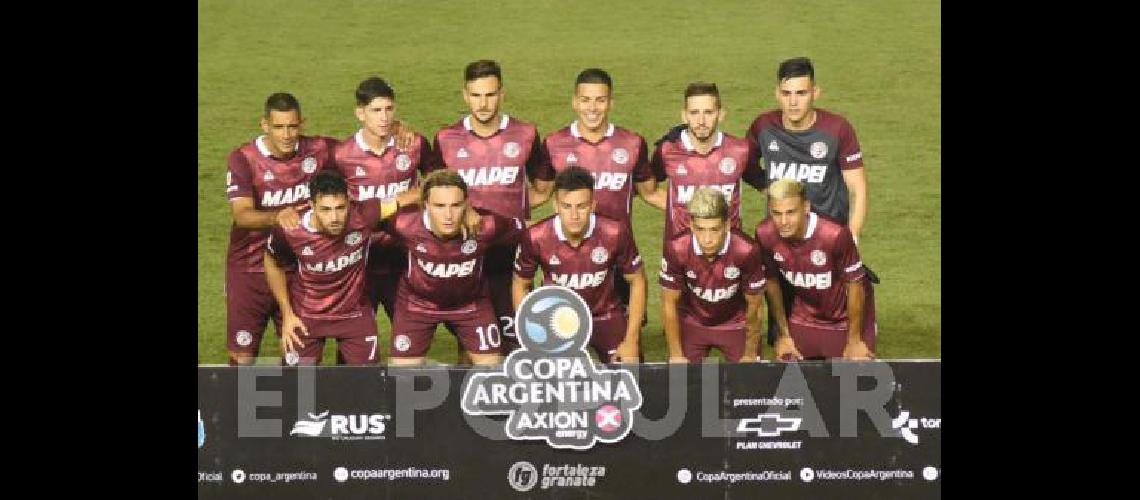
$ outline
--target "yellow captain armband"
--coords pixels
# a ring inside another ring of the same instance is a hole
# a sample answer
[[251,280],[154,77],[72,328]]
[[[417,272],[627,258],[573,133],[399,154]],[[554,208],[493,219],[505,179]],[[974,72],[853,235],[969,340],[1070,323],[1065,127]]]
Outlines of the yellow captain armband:
[[396,198],[389,198],[380,202],[380,218],[385,220],[398,211],[399,207],[398,202]]

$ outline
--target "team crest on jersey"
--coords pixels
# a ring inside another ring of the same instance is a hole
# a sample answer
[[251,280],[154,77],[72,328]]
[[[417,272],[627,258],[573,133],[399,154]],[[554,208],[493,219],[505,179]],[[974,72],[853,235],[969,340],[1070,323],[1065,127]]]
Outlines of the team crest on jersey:
[[568,165],[571,164],[576,164],[578,160],[575,154],[573,153],[569,153],[566,158],[566,162]]
[[275,178],[271,171],[267,170],[264,174],[263,176],[263,180],[266,181],[273,181]]
[[295,351],[287,351],[285,355],[285,361],[287,365],[292,366],[296,366],[300,360],[299,353]]
[[617,148],[613,150],[611,157],[613,161],[618,164],[623,165],[627,163],[629,159],[629,155],[627,150],[623,148]]
[[355,171],[355,176],[360,177],[364,177],[368,174],[363,166],[358,166]]
[[512,141],[505,143],[502,149],[503,155],[509,158],[517,158],[520,152],[520,147],[518,143]]
[[778,262],[783,262],[784,258],[780,253],[776,252],[773,255],[774,260]]
[[724,277],[730,280],[738,278],[740,274],[740,270],[735,266],[728,266],[724,268]]
[[407,171],[411,166],[411,161],[407,154],[398,154],[396,161],[396,169],[402,172]]
[[311,174],[315,172],[317,168],[317,162],[315,158],[311,157],[306,157],[302,163],[302,170],[306,173]]
[[779,151],[779,147],[777,141],[773,140],[774,141],[771,141],[768,147],[768,150],[772,152],[777,152]]
[[422,243],[420,243],[415,246],[416,251],[423,253],[427,253],[427,251],[426,246]]
[[591,253],[591,258],[594,263],[599,264],[604,264],[608,258],[608,253],[606,249],[602,247],[596,247]]
[[824,252],[818,249],[811,251],[811,260],[814,264],[818,266],[822,266],[826,264],[826,257]]
[[250,332],[245,330],[239,330],[236,335],[236,343],[241,346],[249,346],[252,342],[252,336]]
[[465,148],[460,148],[457,153],[457,158],[468,158],[468,153]]
[[686,276],[690,279],[696,280],[697,276],[694,271],[690,270],[688,270],[686,274]]
[[722,159],[719,165],[720,171],[725,174],[731,174],[735,171],[736,167],[736,163],[735,159],[728,157]]
[[468,240],[463,243],[461,248],[461,252],[466,255],[470,255],[470,254],[474,253],[477,247],[477,242],[474,240]]
[[818,159],[822,159],[827,155],[828,151],[827,145],[823,142],[817,141],[812,144],[810,148],[810,153],[814,158]]
[[346,244],[350,245],[350,246],[359,244],[362,239],[362,234],[358,231],[354,231],[346,236]]
[[302,254],[304,256],[312,256],[314,255],[314,251],[309,246],[305,246],[303,249]]
[[405,352],[409,349],[411,345],[410,339],[406,334],[401,334],[395,337],[394,346],[397,350],[401,352]]
[[685,175],[687,174],[687,170],[685,165],[684,164],[680,164],[677,168],[676,170],[676,174],[679,175]]
[[553,266],[556,265],[560,265],[560,261],[557,256],[558,255],[552,255],[550,259],[549,260],[549,265]]

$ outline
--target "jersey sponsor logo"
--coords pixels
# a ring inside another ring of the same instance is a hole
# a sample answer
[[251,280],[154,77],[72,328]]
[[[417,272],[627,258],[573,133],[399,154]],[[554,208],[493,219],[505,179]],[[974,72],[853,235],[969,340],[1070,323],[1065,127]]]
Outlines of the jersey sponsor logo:
[[591,253],[591,259],[594,263],[599,264],[604,264],[608,258],[608,253],[606,249],[602,247],[595,247]]
[[611,157],[614,162],[620,165],[623,165],[627,163],[629,159],[629,154],[627,150],[623,148],[617,148],[612,151]]
[[727,279],[736,279],[740,274],[740,270],[735,266],[728,266],[724,268],[724,277]]
[[408,155],[404,154],[399,154],[396,159],[396,166],[397,170],[403,172],[408,170],[411,166],[411,160]]
[[575,154],[573,153],[569,153],[566,158],[566,162],[568,165],[571,164],[576,164],[578,160]]
[[519,174],[519,166],[492,166],[490,167],[485,167],[465,169],[458,169],[458,173],[462,176],[469,187],[482,186],[503,185],[505,186],[514,184]]
[[772,152],[777,152],[780,150],[777,141],[773,140],[772,140],[768,146],[768,150]]
[[312,250],[310,246],[305,246],[302,251],[302,255],[305,256],[312,256],[314,255],[314,251]]
[[466,277],[471,275],[474,271],[477,260],[473,259],[460,263],[436,263],[417,258],[417,263],[422,270],[431,277],[440,278],[445,278]]
[[519,156],[520,152],[520,147],[518,143],[512,141],[504,144],[502,150],[503,155],[509,158],[515,158]]
[[289,188],[272,191],[268,191],[264,193],[261,201],[261,207],[272,207],[288,205],[310,198],[308,184],[298,184]]
[[735,171],[737,163],[735,159],[730,157],[726,157],[721,160],[719,164],[719,170],[726,175],[731,174]]
[[795,286],[801,288],[815,288],[821,290],[825,290],[830,288],[832,283],[832,273],[829,271],[825,273],[804,273],[788,271],[784,271],[786,279]]
[[359,185],[359,191],[358,200],[363,201],[374,198],[385,199],[393,197],[408,190],[413,179],[406,179],[402,181],[390,183],[382,185]]
[[306,174],[311,174],[315,172],[317,168],[317,160],[312,157],[306,157],[302,162],[302,169]]
[[556,265],[560,265],[560,261],[557,256],[558,255],[552,255],[550,259],[549,260],[549,265],[553,266]]
[[810,153],[812,157],[817,159],[821,159],[827,156],[828,150],[827,144],[821,141],[817,141],[812,143],[810,147]]
[[710,303],[714,303],[729,299],[734,297],[739,287],[739,284],[734,284],[726,288],[703,288],[690,284],[689,287],[696,296],[703,301]]
[[846,161],[850,163],[856,161],[860,159],[862,155],[860,151],[846,157]]
[[796,180],[801,182],[818,183],[823,182],[827,169],[827,165],[800,164],[794,163],[783,163],[769,162],[769,178],[773,180],[784,178]]
[[352,246],[356,245],[360,243],[362,239],[362,235],[360,231],[355,231],[348,234],[345,240],[346,244]]
[[595,178],[595,190],[603,190],[619,191],[623,189],[629,176],[627,173],[617,172],[591,172]]
[[470,254],[474,253],[477,247],[477,242],[474,240],[467,240],[462,244],[461,248],[461,252],[466,255],[470,255]]
[[318,262],[314,264],[306,264],[305,269],[310,272],[326,274],[338,272],[349,266],[359,262],[363,259],[364,251],[363,247],[348,254],[323,262]]
[[826,264],[827,260],[824,252],[818,249],[811,251],[810,257],[813,264],[818,266],[822,266]]
[[600,286],[605,281],[608,270],[603,270],[591,273],[573,273],[567,274],[551,273],[551,280],[557,284],[571,289],[578,290]]
[[460,148],[457,152],[457,158],[468,158],[469,154],[465,148]]
[[724,184],[722,185],[677,185],[677,199],[679,203],[684,204],[688,203],[698,188],[709,187],[714,188],[722,192],[731,206],[732,198],[736,184]]

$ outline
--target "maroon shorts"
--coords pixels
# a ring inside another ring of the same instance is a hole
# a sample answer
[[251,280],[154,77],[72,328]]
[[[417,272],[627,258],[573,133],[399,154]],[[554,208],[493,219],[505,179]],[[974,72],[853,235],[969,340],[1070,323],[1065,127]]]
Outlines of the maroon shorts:
[[[280,312],[270,291],[264,272],[248,272],[232,269],[227,265],[224,294],[226,301],[227,317],[226,321],[227,347],[229,351],[243,354],[254,357],[258,356],[260,343],[269,319],[273,319],[275,330],[279,334],[281,317]],[[292,280],[292,273],[288,273],[287,278]],[[231,358],[230,363],[235,363]]]
[[[845,325],[840,328],[823,328],[799,324],[789,321],[789,330],[799,352],[804,358],[841,358],[847,342],[848,332]],[[867,285],[865,289],[863,326],[860,337],[871,352],[875,352],[877,336],[877,327],[873,291],[873,287]]]
[[315,365],[320,364],[326,339],[333,338],[337,339],[338,364],[363,365],[373,365],[379,362],[378,336],[375,318],[371,310],[361,307],[365,310],[359,317],[339,320],[324,320],[301,318],[308,331],[308,336],[296,331],[303,344],[297,351],[295,356],[288,353],[283,354],[283,362],[287,365]]
[[710,349],[714,347],[719,348],[728,362],[739,362],[744,353],[746,333],[746,325],[742,322],[737,325],[721,325],[714,328],[701,325],[681,318],[680,323],[682,351],[690,363],[701,363],[704,358],[708,356]]
[[590,346],[595,352],[599,360],[605,363],[610,363],[613,355],[617,353],[618,347],[625,338],[627,325],[627,318],[620,312],[614,312],[604,319],[594,318],[592,322],[592,332],[590,340]]
[[404,301],[396,300],[396,307],[399,312],[394,320],[390,344],[390,358],[413,358],[424,357],[428,351],[438,325],[442,323],[457,336],[461,347],[468,352],[483,354],[500,353],[502,340],[501,329],[490,300],[485,298],[468,309],[455,311],[439,312],[430,312],[408,308]]

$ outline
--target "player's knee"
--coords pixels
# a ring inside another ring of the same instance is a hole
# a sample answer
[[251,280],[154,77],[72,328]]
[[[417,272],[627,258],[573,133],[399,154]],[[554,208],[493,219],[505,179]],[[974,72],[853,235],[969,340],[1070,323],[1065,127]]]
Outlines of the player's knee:
[[474,354],[470,354],[472,364],[483,366],[494,365],[501,363],[502,359],[501,355],[497,353],[483,354]]
[[406,357],[391,357],[388,362],[389,366],[421,366],[425,364],[426,357],[404,358]]
[[229,364],[232,366],[244,366],[253,365],[256,358],[250,353],[243,352],[229,351]]

